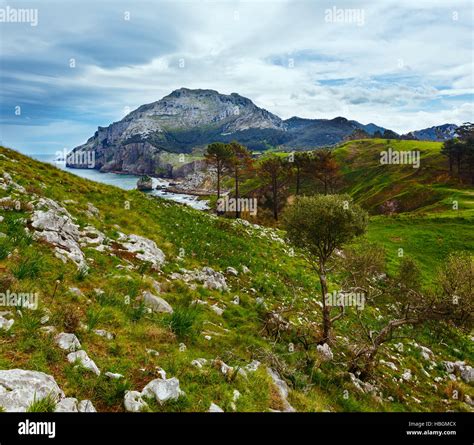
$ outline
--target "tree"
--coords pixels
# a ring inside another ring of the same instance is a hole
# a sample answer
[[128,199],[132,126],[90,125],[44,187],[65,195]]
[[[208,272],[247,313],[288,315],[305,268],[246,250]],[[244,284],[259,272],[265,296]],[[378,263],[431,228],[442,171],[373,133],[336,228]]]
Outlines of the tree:
[[205,158],[207,163],[215,167],[217,175],[217,199],[220,200],[221,184],[221,179],[227,168],[228,162],[232,155],[232,151],[230,150],[229,146],[223,143],[217,142],[209,144],[205,153]]
[[309,152],[297,152],[292,155],[292,163],[294,167],[295,174],[296,180],[296,190],[295,194],[298,195],[300,194],[302,178],[306,171],[311,159],[311,156]]
[[226,163],[228,167],[232,172],[234,177],[236,206],[236,218],[240,218],[240,211],[239,202],[240,194],[239,185],[243,174],[252,168],[253,162],[251,154],[247,148],[235,141],[228,144],[228,147],[231,153],[229,158]]
[[459,149],[460,155],[466,163],[472,184],[474,185],[474,123],[466,122],[456,130],[460,140]]
[[340,176],[339,166],[334,157],[333,152],[329,149],[319,149],[314,152],[312,159],[308,166],[311,175],[323,185],[324,194],[326,195],[330,192],[333,192],[337,181]]
[[340,248],[346,243],[365,232],[368,221],[368,214],[359,206],[353,203],[351,197],[347,195],[320,195],[308,197],[298,197],[295,202],[286,209],[283,216],[283,224],[289,239],[295,246],[301,248],[307,260],[319,276],[321,288],[323,324],[323,332],[321,343],[330,342],[332,324],[342,316],[342,308],[340,314],[331,319],[331,307],[325,303],[328,289],[327,279],[328,263],[335,250]]
[[[473,325],[474,295],[474,262],[468,253],[457,253],[449,256],[438,275],[438,284],[441,284],[436,291],[427,291],[422,288],[420,271],[416,262],[409,258],[404,258],[400,265],[398,273],[395,277],[389,278],[383,273],[383,280],[377,280],[375,275],[368,275],[366,280],[360,280],[365,270],[358,270],[357,263],[353,261],[353,257],[348,256],[345,265],[349,277],[357,277],[357,289],[367,293],[370,297],[365,303],[380,308],[383,303],[387,308],[382,312],[388,314],[389,320],[381,329],[378,322],[370,326],[371,317],[362,317],[360,311],[357,312],[358,322],[361,327],[363,342],[355,351],[350,368],[352,372],[359,371],[362,379],[369,375],[373,367],[377,353],[384,344],[397,339],[396,333],[401,330],[406,337],[413,329],[432,322],[432,329],[439,327],[441,322],[451,323],[469,332]],[[366,261],[358,262],[365,265]]]
[[455,154],[456,144],[458,143],[456,139],[449,139],[443,143],[443,145],[441,149],[441,153],[447,157],[449,162],[449,168],[451,175],[453,172],[453,166],[455,158]]
[[281,189],[288,180],[288,165],[282,158],[274,154],[272,154],[261,160],[259,166],[259,170],[264,180],[270,182],[272,193],[272,199],[273,215],[275,220],[278,220],[279,198],[280,198],[279,193]]

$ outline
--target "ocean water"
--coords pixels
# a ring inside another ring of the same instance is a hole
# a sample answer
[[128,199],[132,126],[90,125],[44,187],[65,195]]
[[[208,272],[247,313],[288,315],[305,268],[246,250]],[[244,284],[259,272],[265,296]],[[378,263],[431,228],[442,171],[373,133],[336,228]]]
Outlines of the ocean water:
[[[136,188],[137,181],[140,176],[126,174],[106,173],[102,173],[97,170],[89,169],[75,169],[66,167],[64,162],[55,162],[55,156],[51,154],[31,154],[30,156],[38,161],[51,163],[59,168],[86,179],[118,187],[127,190],[131,190]],[[156,185],[161,185],[165,186],[169,185],[169,181],[163,179],[153,178],[153,182],[154,190],[146,193],[156,196],[184,204],[199,210],[204,210],[208,208],[208,202],[204,200],[200,200],[195,196],[184,194],[177,194],[155,189]]]

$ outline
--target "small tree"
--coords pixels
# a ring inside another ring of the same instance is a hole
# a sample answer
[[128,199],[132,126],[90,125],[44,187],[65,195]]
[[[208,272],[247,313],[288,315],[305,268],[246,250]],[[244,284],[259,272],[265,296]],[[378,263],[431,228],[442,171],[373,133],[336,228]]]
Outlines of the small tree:
[[293,163],[296,181],[296,190],[295,194],[299,196],[301,189],[301,183],[303,178],[305,174],[311,159],[311,156],[309,152],[298,152],[293,155]]
[[232,153],[228,145],[223,143],[217,142],[208,145],[205,155],[206,162],[216,168],[217,180],[217,199],[221,198],[220,197],[221,187],[221,179],[227,167],[228,162],[232,155]]
[[328,149],[318,149],[313,154],[312,160],[309,164],[310,174],[318,181],[322,184],[324,193],[326,195],[331,192],[333,192],[336,184],[340,176],[340,169],[338,164],[335,159],[332,151]]
[[340,317],[342,313],[331,318],[331,307],[326,304],[326,297],[328,289],[327,278],[327,264],[336,249],[340,248],[355,237],[364,233],[368,222],[368,214],[359,206],[353,203],[351,197],[347,195],[320,195],[308,197],[298,197],[295,202],[286,209],[283,216],[283,223],[290,241],[297,247],[302,249],[306,258],[317,273],[319,277],[321,288],[323,324],[323,332],[321,343],[329,342],[332,324]]
[[287,181],[288,179],[288,172],[287,163],[280,157],[274,154],[272,154],[261,161],[258,169],[264,180],[270,182],[272,193],[272,199],[273,215],[275,220],[278,220],[278,215],[280,195],[280,191]]
[[251,155],[248,149],[244,146],[234,141],[227,145],[231,153],[231,154],[227,161],[227,165],[232,172],[234,177],[235,190],[236,208],[236,218],[240,218],[240,209],[238,203],[239,203],[240,193],[239,186],[241,179],[242,175],[247,172],[252,168],[253,162]]

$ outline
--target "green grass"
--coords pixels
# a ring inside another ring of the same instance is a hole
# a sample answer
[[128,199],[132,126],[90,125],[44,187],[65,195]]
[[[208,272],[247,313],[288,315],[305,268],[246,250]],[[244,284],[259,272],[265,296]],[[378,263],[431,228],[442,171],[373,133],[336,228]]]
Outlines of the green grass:
[[[0,189],[0,198],[9,194],[28,203],[32,194],[48,197],[63,205],[76,219],[81,228],[91,223],[111,240],[117,240],[118,232],[138,234],[154,240],[167,256],[161,271],[152,271],[136,260],[84,247],[90,267],[87,274],[79,272],[73,262],[62,263],[49,245],[33,240],[20,221],[31,216],[26,209],[0,212],[5,218],[0,227],[6,238],[0,238],[0,284],[13,291],[38,292],[41,297],[39,311],[22,311],[23,317],[15,313],[15,322],[10,331],[0,331],[0,369],[32,369],[52,374],[67,396],[91,400],[99,411],[123,411],[123,394],[127,389],[140,390],[151,380],[158,377],[156,366],[165,369],[169,377],[176,376],[186,396],[172,403],[161,405],[150,403],[151,411],[207,411],[212,401],[229,412],[234,388],[242,394],[236,404],[239,411],[265,411],[278,408],[280,402],[263,366],[255,373],[229,382],[209,361],[218,358],[237,369],[258,358],[267,367],[282,364],[281,373],[292,387],[290,402],[300,411],[373,411],[466,410],[461,402],[442,403],[445,383],[434,391],[422,373],[419,353],[407,343],[408,356],[399,358],[398,369],[412,368],[420,380],[408,390],[424,402],[421,406],[399,391],[399,385],[392,380],[398,374],[382,367],[377,368],[376,378],[385,395],[393,396],[394,402],[381,404],[369,396],[358,394],[343,375],[344,366],[329,364],[315,369],[313,351],[307,352],[290,335],[277,341],[265,337],[263,318],[266,311],[292,306],[291,320],[298,326],[298,318],[320,324],[320,313],[308,303],[318,298],[319,280],[300,256],[290,256],[287,246],[271,239],[267,231],[236,224],[231,219],[213,218],[204,213],[133,191],[128,191],[88,181],[1,147],[0,175],[7,170],[18,183],[27,188],[27,196]],[[444,180],[442,160],[437,153],[439,145],[426,143],[424,157],[440,167],[440,176],[423,170],[420,197],[428,190],[428,200],[405,214],[398,216],[372,216],[366,237],[356,243],[377,242],[385,246],[390,273],[395,273],[400,260],[398,249],[403,247],[404,255],[413,257],[420,263],[426,286],[433,282],[437,268],[451,251],[462,250],[474,251],[472,223],[472,189]],[[408,204],[415,179],[414,172],[378,171],[373,162],[385,141],[353,142],[338,149],[338,156],[353,156],[348,161],[346,175],[352,175],[354,182],[347,190],[362,204],[375,211],[380,202],[393,194]],[[53,337],[40,332],[40,317],[46,307],[51,313],[49,323],[60,331],[75,332],[83,348],[103,372],[100,377],[67,363],[66,354],[55,345]],[[440,360],[472,359],[469,336],[450,329],[435,339],[428,328],[417,336],[418,342],[431,348]],[[231,291],[222,292],[206,289],[199,285],[193,288],[169,277],[172,272],[205,266],[224,272],[229,265],[240,271],[238,277],[225,275]],[[148,313],[139,298],[143,290],[151,290],[150,277],[161,283],[161,296],[175,308],[172,315]],[[357,324],[350,312],[338,325],[338,334],[352,340]],[[108,330],[116,335],[112,341],[88,331],[97,328]],[[100,217],[91,219],[86,214],[88,202],[99,208]],[[201,357],[208,358],[209,364],[200,369],[191,366],[191,360]],[[103,375],[107,371],[122,373],[125,379],[114,382]],[[216,303],[226,309],[222,316],[215,314],[208,306]],[[396,354],[389,346],[379,357],[391,361],[389,354]],[[338,289],[337,275],[329,276],[331,289]],[[402,179],[409,182],[397,191],[392,184]],[[195,299],[206,301],[208,305],[191,306]],[[459,201],[459,211],[452,210],[452,198]],[[297,345],[293,354],[288,351],[289,341]],[[78,287],[83,295],[75,295],[69,287]],[[341,346],[340,352],[350,354],[349,346]],[[266,308],[256,303],[256,298],[263,298]],[[148,354],[147,349],[158,350],[159,356]],[[343,397],[342,389],[349,389],[349,399]],[[233,305],[234,296],[239,296],[240,305]],[[248,274],[241,273],[244,265],[252,271]],[[434,375],[443,375],[443,370],[434,369]],[[345,360],[344,355],[338,355],[337,364]],[[179,343],[185,343],[186,350],[180,350]],[[375,318],[375,313],[367,312],[367,317]],[[465,392],[472,387],[462,384]],[[352,161],[355,173],[349,172]]]

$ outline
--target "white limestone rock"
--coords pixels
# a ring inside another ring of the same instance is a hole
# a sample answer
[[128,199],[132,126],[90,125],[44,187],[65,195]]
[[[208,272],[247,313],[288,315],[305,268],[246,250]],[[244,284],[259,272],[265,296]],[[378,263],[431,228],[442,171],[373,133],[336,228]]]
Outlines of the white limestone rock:
[[74,363],[78,361],[80,365],[94,373],[99,376],[100,374],[100,370],[92,359],[90,359],[86,352],[80,349],[79,351],[68,354],[67,358],[70,363]]
[[57,401],[64,398],[64,394],[57,384],[53,377],[42,372],[17,369],[10,370],[0,370],[0,406],[7,412],[25,412],[34,401],[40,400],[48,396]]
[[62,349],[71,352],[77,351],[77,350],[81,349],[81,345],[78,339],[75,334],[62,332],[55,337],[55,341],[58,346]]

